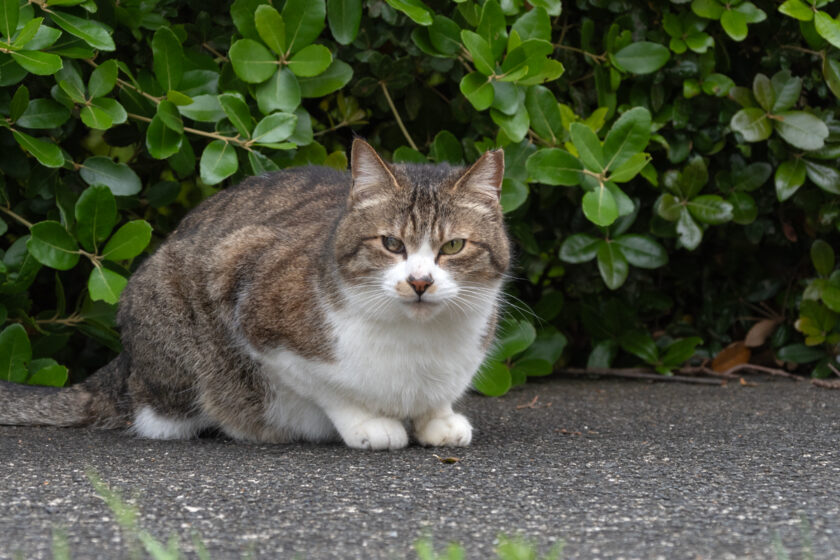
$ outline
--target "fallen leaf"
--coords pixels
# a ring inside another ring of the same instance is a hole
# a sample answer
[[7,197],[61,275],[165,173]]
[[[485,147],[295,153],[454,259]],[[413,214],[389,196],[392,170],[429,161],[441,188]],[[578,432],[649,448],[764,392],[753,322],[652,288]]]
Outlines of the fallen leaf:
[[780,319],[764,319],[757,322],[750,328],[745,337],[744,342],[745,346],[752,348],[762,346],[774,331],[780,322]]
[[746,387],[753,387],[757,386],[757,384],[752,382],[747,382],[742,376],[739,381],[740,381],[740,385]]
[[712,362],[712,369],[717,372],[722,373],[742,364],[748,363],[752,352],[747,347],[743,341],[737,341],[732,343],[718,353]]
[[457,463],[461,461],[461,459],[456,457],[442,457],[438,455],[434,454],[432,455],[442,463],[448,464],[452,464]]

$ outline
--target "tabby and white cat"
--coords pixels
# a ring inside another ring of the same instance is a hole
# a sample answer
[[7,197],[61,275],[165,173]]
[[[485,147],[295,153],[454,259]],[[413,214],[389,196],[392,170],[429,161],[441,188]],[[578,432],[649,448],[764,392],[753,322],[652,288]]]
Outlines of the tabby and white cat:
[[471,424],[451,406],[465,392],[493,340],[502,282],[511,254],[499,201],[505,161],[501,150],[487,152],[467,170],[446,165],[386,164],[367,143],[358,139],[353,142],[350,174],[320,167],[305,167],[257,176],[212,197],[188,214],[167,241],[135,272],[122,295],[118,316],[124,349],[116,359],[81,384],[63,390],[0,383],[0,424],[125,427],[142,437],[164,439],[188,438],[213,428],[236,439],[261,442],[324,441],[340,437],[350,448],[393,449],[407,446],[409,424],[419,444],[437,446],[467,446],[472,438]]

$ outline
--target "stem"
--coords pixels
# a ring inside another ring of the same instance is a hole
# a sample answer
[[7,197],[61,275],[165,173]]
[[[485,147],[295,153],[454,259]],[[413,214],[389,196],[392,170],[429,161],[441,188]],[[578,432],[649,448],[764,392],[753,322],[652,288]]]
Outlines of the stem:
[[825,51],[817,51],[805,48],[795,45],[782,45],[782,49],[783,48],[800,52],[812,55],[817,56],[824,60],[825,58]]
[[[131,89],[142,95],[156,104],[159,104],[164,98],[160,97],[156,97],[143,91],[132,84],[121,79],[117,77],[116,83],[122,88],[126,88]],[[90,59],[86,59],[84,61],[95,68],[99,66],[94,60]]]
[[414,150],[419,151],[417,146],[414,142],[404,124],[397,110],[386,86],[384,81],[379,82],[387,102],[396,119],[397,123],[410,145]]
[[226,63],[229,59],[224,55],[212,47],[209,43],[205,41],[201,46],[207,50],[215,56],[220,60]]
[[[251,152],[251,146],[249,141],[244,141],[236,137],[228,137],[217,133],[200,130],[185,126],[184,131],[189,133],[223,141],[227,143],[233,143]],[[144,116],[131,113],[127,113],[128,118],[145,122],[151,122],[152,119]]]
[[26,227],[32,229],[33,224],[21,216],[14,212],[9,208],[0,206],[0,210],[9,216],[13,218]]
[[591,53],[582,49],[575,47],[559,44],[554,44],[555,48],[566,50],[578,53],[587,56],[600,63],[606,61],[607,57],[603,54],[599,55],[594,53]]

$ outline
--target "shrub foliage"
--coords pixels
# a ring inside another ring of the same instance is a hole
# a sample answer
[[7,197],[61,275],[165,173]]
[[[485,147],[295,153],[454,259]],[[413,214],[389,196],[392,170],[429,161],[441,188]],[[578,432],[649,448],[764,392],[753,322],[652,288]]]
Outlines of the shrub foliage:
[[820,377],[836,373],[840,339],[840,275],[834,253],[840,227],[840,123],[840,23],[833,0],[729,1],[525,0],[235,0],[232,4],[213,0],[0,0],[0,380],[57,385],[86,376],[120,348],[114,324],[115,305],[131,271],[198,201],[247,175],[309,163],[345,168],[351,135],[364,135],[395,161],[469,162],[489,147],[505,147],[506,167],[502,203],[518,246],[508,314],[497,347],[475,384],[487,394],[500,394],[531,376],[547,375],[557,363],[596,367],[646,364],[666,375],[693,358],[724,357],[739,364],[758,352],[766,360],[808,365],[802,370]]

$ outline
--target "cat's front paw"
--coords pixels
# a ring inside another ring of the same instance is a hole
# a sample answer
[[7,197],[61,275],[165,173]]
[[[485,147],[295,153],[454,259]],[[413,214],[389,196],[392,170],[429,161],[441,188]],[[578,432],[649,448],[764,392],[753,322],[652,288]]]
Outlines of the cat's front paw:
[[416,435],[417,439],[422,445],[429,446],[439,446],[464,447],[470,444],[472,437],[472,428],[470,423],[467,418],[460,414],[453,414],[443,417],[433,418],[422,424],[416,427]]
[[402,423],[396,420],[388,418],[372,418],[357,425],[343,435],[344,442],[350,447],[359,449],[380,450],[390,450],[404,448],[408,443],[408,435]]

